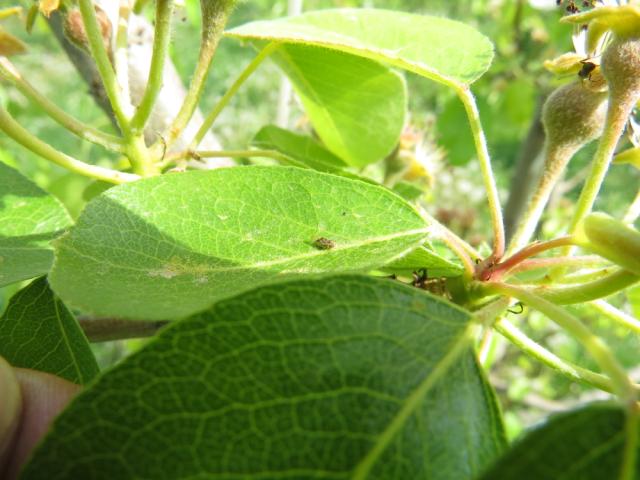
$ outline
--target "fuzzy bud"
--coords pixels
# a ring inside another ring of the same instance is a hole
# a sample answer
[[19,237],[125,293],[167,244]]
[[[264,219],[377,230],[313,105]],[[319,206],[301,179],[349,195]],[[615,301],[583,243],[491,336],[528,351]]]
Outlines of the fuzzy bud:
[[625,104],[629,102],[635,102],[640,94],[640,39],[632,37],[630,38],[617,38],[607,47],[602,56],[601,65],[601,70],[607,81],[613,98],[618,102]]
[[597,92],[585,87],[580,81],[557,88],[549,97],[545,103],[543,110],[542,119],[549,148],[571,150],[573,154],[582,146],[600,136],[605,121],[607,106],[607,94],[603,92]]
[[[64,25],[64,32],[66,37],[73,43],[80,48],[88,52],[90,51],[88,40],[81,12],[77,8],[69,11],[65,18]],[[96,15],[100,29],[102,40],[110,58],[112,53],[111,47],[112,31],[112,25],[105,11],[96,5]]]

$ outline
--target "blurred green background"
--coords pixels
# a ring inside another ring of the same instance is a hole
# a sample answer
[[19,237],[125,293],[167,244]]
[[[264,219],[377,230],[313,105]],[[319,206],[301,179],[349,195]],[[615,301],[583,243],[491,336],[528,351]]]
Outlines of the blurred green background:
[[[555,1],[497,0],[304,0],[304,10],[344,7],[373,7],[444,16],[474,25],[496,44],[496,58],[490,71],[474,85],[503,200],[507,201],[515,165],[542,98],[560,82],[543,69],[542,62],[572,49],[571,27],[557,23],[563,12],[555,7]],[[450,91],[433,83],[408,75],[411,126],[421,135],[420,156],[428,177],[424,203],[432,213],[481,249],[490,235],[482,186],[463,107]],[[600,398],[597,393],[571,383],[502,342],[497,342],[492,352],[493,364],[490,375],[502,399],[510,437],[552,411],[564,409],[585,398]],[[45,20],[38,19],[30,36],[24,31],[24,20],[15,17],[4,20],[2,25],[29,45],[29,52],[12,59],[29,81],[65,110],[83,121],[112,132],[110,120],[95,104],[86,87],[47,28]],[[267,63],[246,83],[213,128],[224,149],[243,149],[261,126],[274,122],[282,76],[273,64]],[[66,171],[40,159],[0,134],[0,160],[15,167],[59,198],[76,217],[84,206],[91,181]],[[88,162],[110,166],[116,159],[112,155],[65,132],[14,89],[0,82],[0,102],[32,133],[63,151]],[[206,113],[256,53],[233,39],[222,40],[200,107]],[[170,55],[183,80],[188,82],[198,54],[199,36],[199,6],[197,0],[187,0],[177,13]],[[509,318],[535,339],[552,348],[563,358],[594,368],[575,342],[540,315],[526,313]],[[620,216],[638,191],[640,176],[629,164],[613,167],[596,208]],[[611,326],[608,321],[585,311],[578,312],[611,343],[625,365],[640,372],[639,337]],[[231,17],[230,27],[254,20],[286,16],[287,0],[244,0]],[[543,228],[550,234],[559,231],[572,212],[572,205],[579,192],[579,181],[555,200],[552,214],[545,217]],[[104,343],[94,346],[102,366],[110,365],[142,344],[143,340]],[[589,147],[573,160],[567,173],[568,183],[584,174],[594,147]],[[302,111],[294,105],[290,121],[291,127],[305,124]],[[0,310],[17,286],[0,289]],[[634,306],[621,294],[611,302],[630,311]]]

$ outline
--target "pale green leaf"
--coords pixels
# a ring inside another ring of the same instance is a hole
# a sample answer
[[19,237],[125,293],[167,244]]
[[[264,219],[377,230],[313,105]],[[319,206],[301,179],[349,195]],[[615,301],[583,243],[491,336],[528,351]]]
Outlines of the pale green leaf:
[[384,268],[387,271],[403,274],[410,274],[424,269],[429,278],[448,277],[460,276],[463,272],[463,267],[443,257],[431,249],[421,246],[402,257],[392,262]]
[[0,161],[0,286],[35,277],[47,273],[50,269],[53,258],[50,245],[50,241],[57,237],[67,227],[71,225],[71,219],[59,201],[39,188],[15,170]]
[[298,45],[283,45],[271,55],[290,79],[317,134],[329,150],[351,165],[360,167],[381,160],[396,148],[404,126],[407,107],[406,84],[401,76],[375,61],[328,49]]
[[0,355],[9,361],[13,366],[33,369],[54,374],[76,383],[86,383],[98,374],[98,367],[87,340],[73,315],[53,293],[49,288],[46,277],[34,281],[12,297],[5,312],[0,318]]
[[[530,432],[522,439],[481,478],[485,480],[598,480],[618,478],[622,464],[622,455],[625,439],[625,413],[619,406],[612,404],[595,404],[590,406],[551,417],[548,421]],[[636,476],[640,476],[640,461],[636,467]]]
[[[311,170],[288,167],[236,167],[213,171],[173,174],[114,187],[90,202],[69,234],[56,243],[56,262],[50,278],[55,291],[69,304],[91,313],[149,320],[185,316],[208,307],[216,300],[243,291],[280,276],[343,271],[365,271],[385,264],[422,244],[429,234],[429,226],[413,207],[383,187]],[[327,239],[334,247],[327,249],[318,247],[318,239]]]
[[308,13],[298,16],[275,20],[254,22],[229,30],[226,35],[238,38],[320,46],[334,49],[388,63],[445,84],[459,87],[470,84],[479,78],[489,67],[493,58],[493,47],[490,40],[473,28],[462,23],[439,17],[418,15],[388,10],[368,9],[336,9]]
[[267,286],[222,302],[207,311],[168,327],[144,348],[101,377],[93,386],[81,394],[55,424],[52,433],[40,446],[25,471],[23,480],[85,478],[94,480],[147,478],[156,480],[205,479],[236,480],[297,479],[472,480],[496,458],[504,446],[504,434],[495,397],[469,349],[471,314],[442,300],[393,281],[346,275]]
[[251,143],[254,147],[266,150],[271,150],[276,151],[295,162],[295,166],[309,167],[319,171],[323,171],[331,173],[338,173],[342,169],[347,166],[341,159],[329,151],[312,138],[304,135],[297,134],[288,130],[273,125],[269,125],[264,127],[256,134]]

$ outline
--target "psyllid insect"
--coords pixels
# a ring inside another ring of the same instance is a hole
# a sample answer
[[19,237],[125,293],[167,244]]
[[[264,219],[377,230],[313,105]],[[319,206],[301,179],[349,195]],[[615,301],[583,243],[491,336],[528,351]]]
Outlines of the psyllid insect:
[[324,237],[321,237],[313,241],[313,245],[316,249],[321,250],[329,250],[334,249],[336,245],[334,241]]

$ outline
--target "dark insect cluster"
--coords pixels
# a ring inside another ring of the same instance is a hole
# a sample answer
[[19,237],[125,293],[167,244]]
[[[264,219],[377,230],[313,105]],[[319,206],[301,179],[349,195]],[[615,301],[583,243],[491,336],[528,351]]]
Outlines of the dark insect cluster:
[[450,297],[446,285],[446,277],[429,278],[427,270],[425,268],[413,272],[413,279],[411,285],[439,296]]
[[[556,0],[556,4],[559,6],[564,6],[565,10],[570,14],[579,13],[581,10],[576,1],[577,0]],[[581,2],[579,2],[583,8],[591,8],[595,6],[595,0],[584,0]]]

